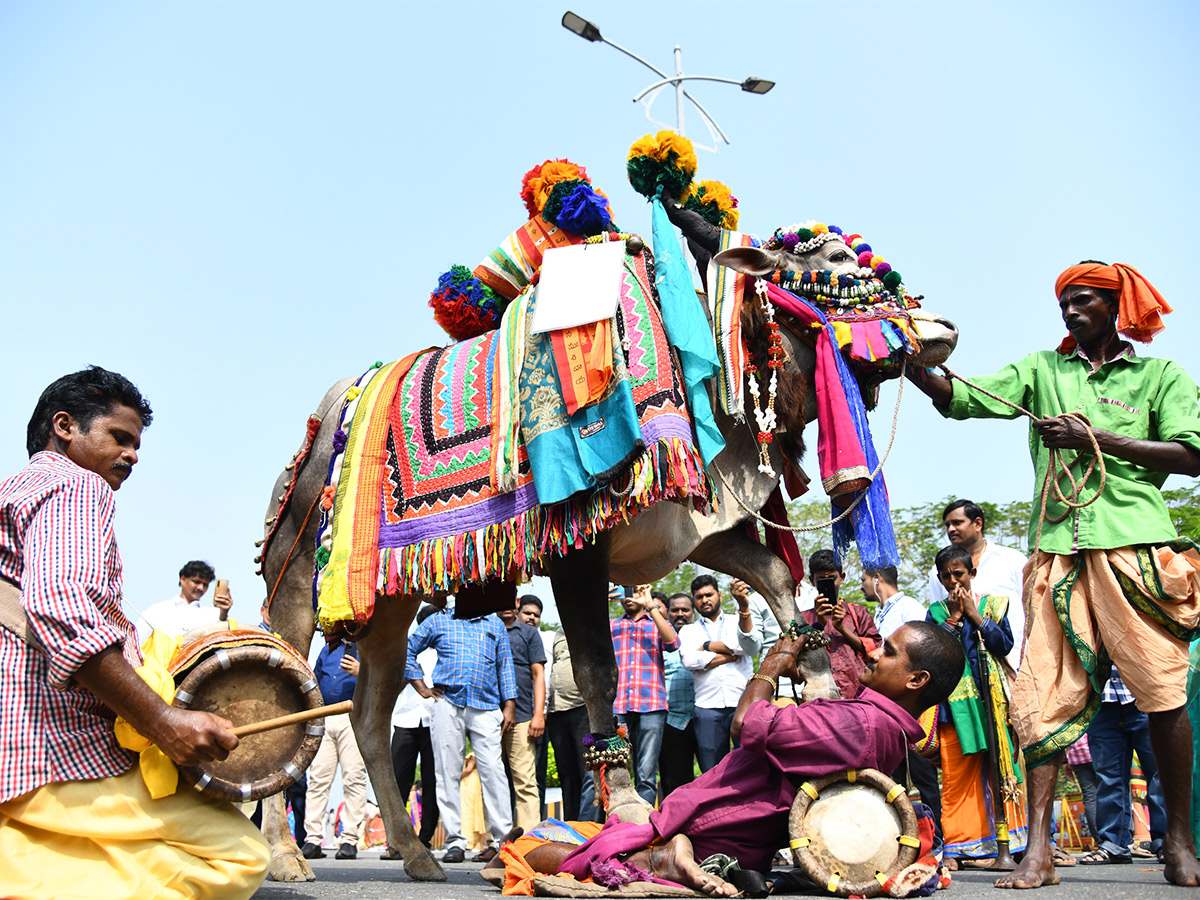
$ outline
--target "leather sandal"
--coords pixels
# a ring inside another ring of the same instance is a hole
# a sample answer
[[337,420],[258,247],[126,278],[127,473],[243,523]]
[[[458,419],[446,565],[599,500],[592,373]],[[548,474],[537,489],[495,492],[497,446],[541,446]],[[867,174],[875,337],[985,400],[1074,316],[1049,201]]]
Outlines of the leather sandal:
[[1132,864],[1132,857],[1129,855],[1121,855],[1112,853],[1106,849],[1100,848],[1084,856],[1078,860],[1079,864],[1086,865]]

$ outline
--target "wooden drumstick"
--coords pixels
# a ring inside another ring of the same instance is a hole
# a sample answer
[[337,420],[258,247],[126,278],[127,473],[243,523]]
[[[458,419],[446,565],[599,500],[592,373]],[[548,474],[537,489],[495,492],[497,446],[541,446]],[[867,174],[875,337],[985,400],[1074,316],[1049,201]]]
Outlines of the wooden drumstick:
[[327,716],[348,713],[353,710],[353,700],[349,700],[338,703],[324,706],[301,712],[290,714],[232,728],[232,733],[239,738],[285,726]]

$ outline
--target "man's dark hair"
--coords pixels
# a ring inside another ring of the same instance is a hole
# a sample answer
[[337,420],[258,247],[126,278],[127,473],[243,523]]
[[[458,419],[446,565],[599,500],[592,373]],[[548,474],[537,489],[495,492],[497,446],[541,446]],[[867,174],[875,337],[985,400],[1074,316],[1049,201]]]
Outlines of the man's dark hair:
[[83,432],[88,433],[95,418],[110,413],[117,404],[129,407],[139,414],[143,427],[148,427],[152,420],[152,408],[133,383],[120,374],[95,366],[61,377],[45,388],[38,400],[27,427],[27,450],[30,457],[46,448],[52,437],[52,417],[59,412],[68,412]]
[[670,602],[678,598],[684,598],[694,605],[694,603],[692,595],[684,592],[679,592],[669,596],[666,601],[669,608]]
[[651,597],[665,604],[668,598],[667,594],[661,590],[653,589],[651,592]]
[[179,578],[200,578],[210,582],[214,580],[215,576],[215,570],[207,562],[199,560],[193,560],[186,563],[179,572]]
[[952,502],[945,507],[942,514],[943,523],[951,512],[957,509],[962,509],[965,516],[972,522],[977,519],[981,520],[981,531],[986,531],[986,517],[982,508],[970,500],[964,499],[959,499]]
[[921,696],[921,701],[926,707],[944,703],[964,675],[965,659],[960,642],[946,630],[930,622],[914,621],[906,623],[910,637],[907,647],[910,671],[928,670],[931,678]]
[[898,569],[894,566],[888,566],[877,568],[866,568],[865,571],[867,575],[877,577],[885,583],[892,587],[898,587]]
[[544,611],[543,602],[536,595],[528,594],[519,598],[517,608],[518,610],[526,605],[535,605],[540,613]]
[[963,562],[969,571],[975,568],[971,552],[959,545],[952,544],[940,549],[935,558],[935,569],[939,574],[947,570],[953,562]]
[[829,549],[823,549],[815,552],[809,557],[808,564],[809,573],[826,572],[836,572],[844,575],[842,567],[833,551]]
[[714,576],[710,574],[702,574],[694,578],[690,585],[690,589],[693,595],[702,588],[710,586],[720,592],[720,587]]

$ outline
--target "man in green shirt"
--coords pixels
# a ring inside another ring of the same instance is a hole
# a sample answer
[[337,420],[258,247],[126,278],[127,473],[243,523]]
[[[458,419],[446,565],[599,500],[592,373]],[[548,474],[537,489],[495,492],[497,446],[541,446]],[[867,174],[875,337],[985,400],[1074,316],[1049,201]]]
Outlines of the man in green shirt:
[[[916,372],[912,379],[948,418],[1017,417],[1016,404],[1037,417],[1030,427],[1029,444],[1038,484],[1028,542],[1037,551],[1027,589],[1026,649],[1013,694],[1013,721],[1029,766],[1031,807],[1029,850],[1017,870],[997,880],[998,887],[1030,888],[1058,882],[1050,841],[1050,816],[1056,777],[1065,748],[1088,729],[1111,663],[1116,663],[1142,710],[1148,714],[1167,806],[1168,828],[1163,847],[1166,879],[1180,885],[1200,885],[1200,872],[1189,828],[1192,734],[1185,711],[1188,642],[1200,632],[1200,553],[1191,541],[1178,539],[1160,491],[1168,473],[1200,476],[1200,419],[1196,385],[1183,369],[1171,361],[1137,356],[1121,334],[1147,342],[1163,327],[1160,314],[1171,310],[1155,289],[1133,267],[1087,262],[1064,270],[1055,284],[1060,311],[1069,334],[1057,350],[1037,352],[973,384],[1002,399],[930,371]],[[1093,474],[1069,505],[1072,479],[1052,470],[1052,457],[1059,454],[1078,484],[1094,459],[1093,436],[1103,455],[1105,478]],[[1048,470],[1053,480],[1042,511]]]

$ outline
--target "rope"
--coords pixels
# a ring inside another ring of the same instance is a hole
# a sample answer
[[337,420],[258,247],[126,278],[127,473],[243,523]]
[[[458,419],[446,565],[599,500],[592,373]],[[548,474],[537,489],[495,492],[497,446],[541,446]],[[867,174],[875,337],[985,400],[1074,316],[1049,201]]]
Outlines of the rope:
[[[1087,416],[1080,412],[1067,412],[1061,416],[1076,421],[1084,428],[1095,453],[1079,481],[1070,470],[1070,463],[1065,462],[1062,452],[1057,448],[1050,448],[1050,457],[1041,490],[1039,520],[1033,550],[1034,558],[1038,554],[1044,525],[1048,522],[1055,524],[1066,519],[1072,511],[1085,508],[1099,499],[1106,485],[1106,468],[1097,438]],[[957,379],[969,387],[1005,405],[1035,422],[1040,421],[1038,417],[1026,409],[979,386],[942,365],[940,369],[950,379]],[[1079,502],[1092,473],[1099,468],[1099,483],[1095,493],[1089,500]],[[1057,500],[1067,507],[1061,516],[1053,517],[1048,515],[1047,508],[1051,492]],[[1072,487],[1069,495],[1063,493],[1060,483],[1065,477]]]
[[[784,525],[768,520],[745,503],[736,493],[723,474],[718,472],[720,479],[729,493],[744,510],[757,520],[765,525],[776,529],[797,533],[812,532],[826,529],[850,515],[866,495],[866,488],[860,490],[858,497],[838,516],[823,523],[814,525],[796,526]],[[898,425],[898,416],[904,388],[907,359],[902,357],[897,398],[893,415],[889,439],[885,452],[867,481],[873,482],[883,467],[893,447]]]
[[284,574],[289,566],[300,539],[303,535],[309,520],[318,503],[322,496],[322,492],[318,491],[306,515],[294,541],[287,554],[267,601],[267,609],[269,614],[274,597]]

